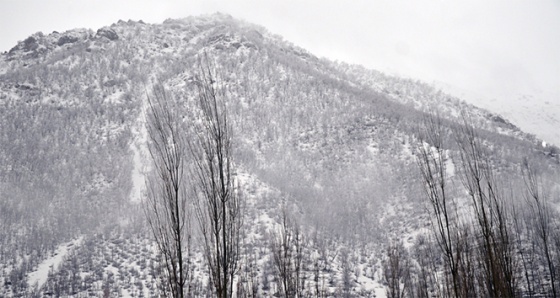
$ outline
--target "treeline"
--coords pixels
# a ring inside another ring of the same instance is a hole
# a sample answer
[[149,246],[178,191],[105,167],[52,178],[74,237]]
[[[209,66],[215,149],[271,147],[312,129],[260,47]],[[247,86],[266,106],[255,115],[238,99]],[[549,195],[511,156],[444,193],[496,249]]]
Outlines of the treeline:
[[[430,216],[432,233],[418,238],[414,246],[406,250],[401,242],[395,241],[388,246],[384,269],[388,297],[559,297],[560,235],[559,215],[553,204],[554,187],[556,182],[540,175],[535,165],[528,158],[519,163],[518,174],[523,178],[516,180],[504,181],[505,174],[497,167],[493,157],[466,115],[462,124],[453,129],[443,126],[441,118],[433,117],[427,119],[420,133],[421,139],[417,157]],[[455,153],[445,148],[448,141],[453,141],[458,149]]]

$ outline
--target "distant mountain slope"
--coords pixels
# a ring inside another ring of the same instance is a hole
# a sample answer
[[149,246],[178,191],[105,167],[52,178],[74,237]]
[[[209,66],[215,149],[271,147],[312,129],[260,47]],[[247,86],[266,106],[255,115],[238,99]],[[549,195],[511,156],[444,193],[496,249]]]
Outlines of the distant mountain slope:
[[560,112],[560,94],[549,93],[540,91],[536,91],[530,94],[489,95],[477,94],[446,84],[436,84],[439,88],[466,100],[480,107],[495,111],[501,114],[509,119],[525,131],[533,134],[549,143],[557,145],[560,144]]
[[[388,76],[373,70],[320,59],[260,27],[218,14],[150,24],[121,21],[98,30],[78,29],[48,34],[37,33],[25,39],[0,58],[0,260],[0,296],[10,296],[33,291],[25,277],[39,268],[57,248],[76,239],[85,239],[57,272],[53,272],[40,291],[49,292],[63,284],[67,295],[92,293],[98,296],[107,289],[114,296],[140,292],[149,296],[155,291],[155,279],[146,277],[157,271],[157,259],[151,252],[149,234],[139,201],[131,201],[131,194],[138,194],[142,171],[138,169],[143,107],[151,85],[160,82],[176,95],[186,115],[195,103],[194,75],[200,55],[207,54],[215,64],[220,80],[227,86],[229,111],[234,124],[235,155],[242,189],[250,202],[247,208],[247,251],[255,251],[254,262],[259,264],[259,279],[267,279],[270,265],[268,236],[279,219],[282,204],[288,205],[308,236],[310,258],[315,258],[317,269],[306,268],[311,279],[312,270],[320,271],[325,290],[334,295],[340,291],[344,274],[353,275],[351,290],[355,295],[366,296],[380,290],[379,261],[387,239],[399,236],[412,243],[416,232],[428,225],[415,160],[419,125],[429,112],[438,112],[450,129],[461,123],[460,113],[468,112],[504,177],[517,171],[525,155],[536,158],[551,171],[558,171],[558,152],[552,147],[542,148],[540,140],[521,131],[506,119],[468,104],[422,83]],[[264,296],[275,294],[273,288],[262,286],[258,291]],[[197,264],[198,274],[205,274],[202,264]],[[68,289],[72,283],[80,283],[80,289]],[[84,274],[71,277],[70,271]],[[451,143],[445,149],[456,150]]]

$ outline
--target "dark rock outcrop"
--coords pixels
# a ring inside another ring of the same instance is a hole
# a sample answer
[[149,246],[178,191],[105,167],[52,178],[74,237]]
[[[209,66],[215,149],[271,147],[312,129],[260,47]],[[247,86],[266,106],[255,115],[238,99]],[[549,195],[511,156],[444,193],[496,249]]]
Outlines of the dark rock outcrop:
[[24,40],[23,45],[23,50],[27,52],[36,50],[39,46],[37,39],[32,36],[31,36]]
[[110,28],[104,27],[106,28],[101,28],[97,30],[96,35],[96,37],[100,38],[104,37],[112,41],[118,40],[119,38],[118,34],[112,29]]
[[67,35],[63,35],[65,36],[62,36],[58,39],[57,44],[59,46],[61,46],[65,44],[74,43],[78,41],[78,38],[74,36]]

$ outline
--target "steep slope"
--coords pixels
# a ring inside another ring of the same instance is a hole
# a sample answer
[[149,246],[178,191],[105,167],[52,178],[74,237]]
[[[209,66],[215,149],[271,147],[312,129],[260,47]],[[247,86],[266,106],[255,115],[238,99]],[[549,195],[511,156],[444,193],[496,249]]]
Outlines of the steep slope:
[[[180,98],[187,114],[195,100],[194,76],[201,54],[209,55],[215,64],[220,80],[228,86],[228,108],[234,123],[236,160],[238,164],[241,187],[247,198],[247,251],[258,251],[251,261],[244,261],[242,266],[254,265],[261,269],[252,271],[262,283],[257,291],[264,296],[275,294],[275,288],[263,282],[273,275],[269,251],[269,235],[279,220],[282,205],[288,205],[308,237],[309,279],[314,271],[319,272],[314,285],[333,296],[345,289],[357,295],[366,296],[378,291],[380,284],[379,262],[387,239],[401,236],[411,243],[416,239],[407,237],[428,225],[415,166],[418,125],[429,111],[438,111],[450,128],[460,123],[460,112],[468,111],[484,140],[492,150],[496,165],[506,173],[517,171],[524,156],[534,156],[553,171],[558,171],[558,154],[553,147],[543,148],[537,139],[524,133],[499,116],[467,104],[418,82],[391,77],[356,66],[335,63],[320,59],[259,27],[220,14],[152,24],[124,20],[98,30],[71,30],[63,33],[33,34],[0,58],[0,212],[2,216],[0,259],[2,295],[25,296],[26,291],[58,292],[69,295],[101,294],[153,296],[158,266],[138,198],[142,192],[143,108],[152,83],[160,82]],[[38,290],[26,283],[58,247],[81,237],[85,239]],[[206,274],[200,256],[194,270],[200,275]],[[202,277],[197,286],[201,292],[207,288]]]

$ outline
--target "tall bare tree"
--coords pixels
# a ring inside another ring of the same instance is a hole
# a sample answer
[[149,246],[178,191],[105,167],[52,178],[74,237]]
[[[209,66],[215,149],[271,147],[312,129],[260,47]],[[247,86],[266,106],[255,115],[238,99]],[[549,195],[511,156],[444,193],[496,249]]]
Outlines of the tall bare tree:
[[300,297],[302,293],[302,280],[303,250],[303,236],[299,226],[288,214],[286,207],[282,207],[282,213],[281,222],[278,230],[273,233],[271,241],[271,249],[273,260],[281,295],[288,298],[295,297]]
[[[526,221],[531,219],[519,210],[521,209],[515,204],[512,204],[512,214],[514,233],[517,249],[518,247],[518,256],[521,264],[521,273],[524,280],[524,285],[525,289],[524,296],[529,297],[534,297],[536,288],[538,284],[536,276],[538,271],[536,259],[537,253],[536,255],[537,250],[535,241],[527,241],[527,239],[533,239],[533,231],[530,226]],[[525,205],[521,206],[524,210]],[[517,204],[521,205],[519,201]]]
[[172,95],[159,83],[153,87],[152,96],[148,96],[147,127],[149,140],[148,147],[153,166],[154,176],[149,178],[147,182],[148,188],[147,198],[144,210],[162,259],[165,271],[163,288],[165,296],[179,297],[181,298],[187,295],[186,287],[188,279],[189,265],[190,231],[189,202],[188,198],[185,162],[186,144],[181,122],[177,114],[177,110],[174,106]]
[[[458,151],[459,177],[470,198],[472,209],[472,221],[460,222],[454,200],[450,194],[449,181],[447,166],[450,156],[444,148],[444,140],[449,130],[442,126],[442,120],[436,116],[428,117],[420,134],[422,143],[418,151],[418,162],[433,220],[435,239],[443,255],[446,269],[451,275],[446,281],[447,294],[456,297],[469,297],[475,295],[481,295],[499,297],[513,297],[518,294],[516,267],[515,243],[511,230],[512,223],[510,210],[506,207],[507,197],[495,176],[491,160],[483,145],[483,141],[478,135],[468,116],[464,114],[462,123],[453,130]],[[474,269],[478,265],[480,270]]]
[[558,297],[557,288],[556,284],[557,280],[556,274],[558,263],[557,265],[553,256],[554,250],[554,235],[555,232],[553,228],[551,211],[547,201],[547,196],[544,192],[542,184],[536,172],[529,164],[528,160],[525,159],[523,164],[524,172],[524,179],[527,191],[525,196],[529,211],[531,224],[538,241],[542,253],[544,254],[546,266],[550,280],[550,293],[546,293],[552,297]]
[[411,296],[410,281],[410,260],[408,254],[401,241],[396,241],[387,247],[387,256],[383,263],[383,272],[386,283],[387,282],[388,286],[386,291],[387,297],[394,298],[402,298]]
[[485,295],[495,297],[514,297],[518,294],[517,287],[514,241],[510,230],[511,222],[510,215],[506,207],[506,197],[495,176],[494,171],[489,155],[484,149],[482,142],[468,116],[463,115],[463,125],[455,131],[462,171],[460,176],[463,184],[469,195],[473,208],[476,231],[475,236],[478,240],[479,256],[482,261],[484,286],[486,290]]
[[459,254],[457,250],[458,226],[457,228],[456,213],[454,207],[454,201],[450,194],[448,185],[449,179],[447,166],[449,158],[444,147],[444,143],[446,135],[446,130],[439,115],[426,117],[419,133],[421,143],[417,150],[417,162],[421,175],[425,193],[429,203],[433,229],[436,242],[438,246],[443,254],[446,268],[451,275],[450,281],[450,285],[446,286],[448,292],[452,292],[455,297],[460,297],[462,292],[459,273]]
[[195,127],[194,137],[190,145],[190,149],[193,155],[194,165],[195,186],[198,197],[195,210],[204,242],[205,254],[211,275],[211,281],[218,297],[231,297],[233,292],[233,281],[238,269],[239,252],[241,231],[243,220],[241,198],[235,186],[232,138],[232,128],[229,121],[226,103],[227,94],[224,86],[220,85],[220,79],[217,75],[216,68],[206,55],[199,62],[199,71],[194,80],[198,91],[198,106],[200,110],[200,116]]

